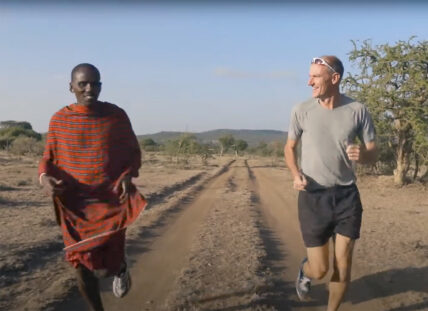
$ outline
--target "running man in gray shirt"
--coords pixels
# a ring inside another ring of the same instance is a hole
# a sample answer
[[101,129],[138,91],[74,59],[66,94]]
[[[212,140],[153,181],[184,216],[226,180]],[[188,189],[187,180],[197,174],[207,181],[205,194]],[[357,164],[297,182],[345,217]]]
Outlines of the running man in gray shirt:
[[[344,70],[342,63],[335,55],[313,58],[310,68],[308,85],[312,87],[312,99],[296,106],[292,112],[287,142],[284,150],[286,162],[294,178],[294,189],[299,190],[298,207],[300,225],[304,242],[307,249],[307,258],[304,258],[300,267],[296,283],[296,290],[300,299],[304,300],[309,292],[311,279],[322,279],[329,270],[329,239],[333,236],[334,250],[333,273],[329,286],[328,311],[338,310],[350,279],[352,256],[355,240],[359,238],[361,224],[362,208],[359,193],[355,184],[356,180],[354,169],[354,163],[373,163],[376,158],[375,132],[372,120],[366,107],[339,92],[339,86]],[[298,166],[296,152],[298,141],[302,144],[300,169]],[[357,136],[363,145],[355,144]]]

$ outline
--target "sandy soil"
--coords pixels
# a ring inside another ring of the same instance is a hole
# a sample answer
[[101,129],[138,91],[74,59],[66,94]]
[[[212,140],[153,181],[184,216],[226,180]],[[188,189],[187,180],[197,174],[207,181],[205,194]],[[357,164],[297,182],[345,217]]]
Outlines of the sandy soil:
[[[140,177],[134,181],[150,202],[150,206],[128,231],[127,251],[133,278],[133,288],[124,299],[115,299],[111,292],[111,278],[102,281],[105,310],[325,310],[327,292],[324,280],[313,285],[312,300],[303,303],[298,301],[294,289],[294,281],[298,265],[305,252],[298,227],[296,205],[297,193],[292,190],[290,173],[279,163],[268,159],[223,158],[210,160],[209,166],[190,164],[185,167],[177,167],[159,156],[146,155]],[[393,186],[391,177],[362,176],[358,182],[364,207],[362,236],[357,244],[354,258],[353,281],[341,310],[382,310],[395,311],[428,310],[428,208],[427,189],[417,184],[399,188]],[[77,291],[72,270],[63,260],[61,236],[53,218],[51,206],[38,187],[36,173],[37,160],[29,158],[14,159],[4,154],[0,154],[0,270],[0,310],[87,310]]]

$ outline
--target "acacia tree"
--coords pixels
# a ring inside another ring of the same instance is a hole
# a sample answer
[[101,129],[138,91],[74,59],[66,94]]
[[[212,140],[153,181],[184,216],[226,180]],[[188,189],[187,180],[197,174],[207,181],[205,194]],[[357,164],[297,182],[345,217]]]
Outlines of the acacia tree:
[[145,151],[154,151],[158,149],[158,144],[151,138],[143,138],[145,139],[140,140],[140,144],[141,148]]
[[239,154],[239,152],[241,152],[248,148],[248,144],[245,140],[239,139],[234,141],[233,147],[235,151],[235,156],[236,158]]
[[360,72],[356,74],[350,74],[344,79],[343,84],[347,93],[368,106],[373,117],[378,134],[387,145],[394,151],[395,161],[394,180],[397,185],[403,185],[412,161],[415,168],[415,178],[420,164],[427,164],[428,146],[428,55],[428,41],[422,41],[414,42],[414,36],[407,41],[399,41],[394,45],[384,44],[373,47],[369,40],[363,41],[359,47],[356,42],[352,41],[354,48],[349,54],[350,61],[358,65]]
[[177,155],[181,154],[187,156],[196,153],[198,148],[198,145],[196,137],[192,134],[189,134],[185,133],[187,134],[182,134],[176,141],[177,147],[176,151]]
[[180,162],[180,156],[187,164],[189,156],[196,155],[201,158],[203,164],[207,164],[207,159],[212,155],[212,149],[210,145],[206,144],[199,143],[195,135],[186,133],[177,138],[173,140],[169,140],[165,145],[165,151],[169,154],[176,157],[176,163]]
[[222,156],[224,152],[227,152],[229,148],[231,148],[235,143],[235,138],[230,134],[226,134],[222,136],[221,135],[218,140],[220,144],[220,155]]
[[284,158],[284,142],[280,141],[276,140],[278,141],[274,141],[271,143],[271,147],[273,151],[273,153],[276,157],[280,158]]

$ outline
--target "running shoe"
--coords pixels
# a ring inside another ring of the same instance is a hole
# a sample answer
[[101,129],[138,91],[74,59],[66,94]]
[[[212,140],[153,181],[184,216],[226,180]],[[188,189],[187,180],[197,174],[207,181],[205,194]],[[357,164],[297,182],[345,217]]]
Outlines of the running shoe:
[[311,287],[311,279],[305,276],[303,270],[303,266],[304,264],[307,260],[306,256],[302,261],[299,270],[296,282],[296,291],[299,298],[302,301],[306,299]]
[[125,296],[128,292],[131,287],[131,277],[129,271],[128,266],[125,262],[125,270],[121,272],[118,276],[114,276],[113,285],[112,287],[114,295],[118,298],[121,298]]

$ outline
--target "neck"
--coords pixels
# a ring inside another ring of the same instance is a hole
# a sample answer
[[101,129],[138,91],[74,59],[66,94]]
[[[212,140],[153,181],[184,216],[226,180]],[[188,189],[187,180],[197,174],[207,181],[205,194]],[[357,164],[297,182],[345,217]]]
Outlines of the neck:
[[341,95],[339,91],[338,90],[327,96],[322,98],[318,98],[318,101],[320,105],[324,108],[331,110],[335,108],[340,105],[340,101]]
[[89,108],[92,106],[96,105],[98,102],[98,101],[87,103],[89,102],[78,102],[77,100],[76,105]]
[[82,103],[76,102],[75,107],[75,111],[77,111],[83,113],[96,113],[100,112],[101,108],[101,106],[97,104],[99,103],[98,101],[94,103]]

